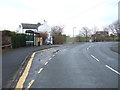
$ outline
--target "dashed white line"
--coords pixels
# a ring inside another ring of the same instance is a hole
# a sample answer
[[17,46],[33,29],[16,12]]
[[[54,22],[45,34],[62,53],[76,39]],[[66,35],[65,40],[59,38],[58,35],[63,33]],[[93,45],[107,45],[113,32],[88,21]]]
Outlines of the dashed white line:
[[28,90],[34,82],[36,80],[31,80],[31,82],[30,82],[25,90]]
[[87,51],[89,48],[88,46]]
[[47,62],[43,65],[47,65],[49,63]]
[[61,51],[63,50],[59,50],[59,52]]
[[58,52],[54,53],[57,54],[58,54]]
[[91,55],[91,57],[92,57],[97,61],[99,62],[99,58],[98,60],[95,56]]
[[37,72],[40,73],[43,69],[44,68],[39,68],[41,69]]
[[120,75],[120,73],[114,69],[107,65],[104,65],[111,70],[119,75]]
[[89,46],[87,49],[87,50],[91,48],[93,46]]
[[53,57],[55,56],[54,54]]
[[52,58],[49,58],[50,61]]
[[[119,75],[120,75],[120,72],[119,72],[111,67],[107,65],[105,65],[107,68]],[[91,57],[92,57],[99,62],[99,58],[98,60],[95,56],[91,55]]]

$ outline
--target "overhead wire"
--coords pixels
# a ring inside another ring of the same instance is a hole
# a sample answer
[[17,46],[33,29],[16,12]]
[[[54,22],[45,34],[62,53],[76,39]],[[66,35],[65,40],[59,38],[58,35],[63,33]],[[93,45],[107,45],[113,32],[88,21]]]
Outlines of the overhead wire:
[[[90,11],[97,8],[98,7],[106,3],[108,3],[108,1],[108,0],[107,0],[104,1],[92,7],[87,9],[82,12],[68,18],[63,19],[66,20],[70,19],[75,18]],[[115,6],[119,4],[117,4],[118,2],[119,1],[115,0],[114,1],[115,2],[116,2],[114,7],[117,7]],[[109,0],[110,1],[113,1],[113,0]]]

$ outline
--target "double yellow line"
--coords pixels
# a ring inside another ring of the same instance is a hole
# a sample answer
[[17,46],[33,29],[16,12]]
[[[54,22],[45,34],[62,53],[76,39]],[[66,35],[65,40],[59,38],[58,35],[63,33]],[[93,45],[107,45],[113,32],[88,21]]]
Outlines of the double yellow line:
[[33,59],[36,53],[46,51],[51,49],[53,48],[48,48],[50,49],[46,49],[34,52],[33,53],[31,56],[29,61],[23,73],[22,74],[22,75],[19,79],[15,88],[15,90],[18,90],[18,88],[21,89],[23,88],[23,85],[28,75],[30,68],[32,64]]

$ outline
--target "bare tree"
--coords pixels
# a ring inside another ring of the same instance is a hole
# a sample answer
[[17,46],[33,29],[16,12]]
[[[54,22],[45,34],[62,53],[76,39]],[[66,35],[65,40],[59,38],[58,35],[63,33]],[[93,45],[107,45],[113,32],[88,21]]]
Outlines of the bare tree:
[[62,35],[64,27],[62,26],[53,26],[52,29],[51,33],[53,38],[53,43],[56,44],[61,44],[65,42],[66,35]]
[[118,20],[114,22],[107,27],[112,31],[112,32],[115,36],[116,32],[118,36],[120,33],[120,22],[119,24]]
[[43,40],[42,43],[45,44],[45,41],[48,36],[48,33],[46,32],[40,32],[40,38],[41,36]]
[[120,37],[120,24],[118,20],[117,20],[111,24],[107,26],[109,32],[110,30],[112,33],[113,41],[114,39],[116,34],[117,35]]
[[[108,40],[109,38],[109,28],[110,27],[107,26],[103,27],[103,37],[104,41]],[[114,35],[113,37],[113,42],[114,40]]]
[[86,38],[86,43],[88,38],[88,37],[90,34],[90,29],[87,27],[82,27],[83,33],[84,34]]
[[54,26],[53,25],[52,30],[51,32],[52,36],[57,35],[62,35],[62,34],[64,27],[62,26]]
[[94,42],[95,40],[96,42],[97,35],[97,31],[100,29],[96,26],[94,26],[91,31],[92,31],[93,35]]
[[96,26],[95,25],[92,29],[93,34],[97,34],[95,33],[100,29]]
[[114,28],[117,33],[118,36],[120,36],[120,22],[118,20],[113,23]]
[[108,25],[106,28],[102,28],[104,29],[109,29],[107,30],[112,32],[111,36],[112,34],[113,40],[114,42],[114,37],[116,34],[115,28],[113,24]]

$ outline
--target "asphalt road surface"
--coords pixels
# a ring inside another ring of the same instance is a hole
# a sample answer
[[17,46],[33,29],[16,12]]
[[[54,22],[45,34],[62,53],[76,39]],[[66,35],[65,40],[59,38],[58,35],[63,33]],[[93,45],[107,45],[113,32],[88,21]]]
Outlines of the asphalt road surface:
[[[47,53],[46,55],[44,51],[43,53],[38,53],[35,57],[33,61],[33,63],[28,76],[24,84],[24,88],[30,87],[31,88],[118,88],[118,78],[120,75],[120,74],[118,71],[118,53],[114,52],[110,50],[110,47],[114,46],[116,43],[110,42],[100,42],[96,43],[92,43],[76,44],[69,46],[68,46],[61,48],[56,48],[56,50],[59,49],[59,52],[55,53],[49,53],[54,51],[55,50],[47,51],[45,52]],[[41,60],[42,61],[38,61],[40,57],[40,55],[44,55],[43,56]],[[45,56],[45,61],[44,59]]]
[[50,46],[52,45],[45,45],[47,46],[33,47],[28,47],[20,48],[7,52],[3,53],[2,56],[2,87],[6,87],[6,84],[10,82],[7,82],[13,79],[12,78],[15,74],[19,68],[22,64],[25,59],[31,52],[44,49],[47,48],[49,48],[55,46],[55,45]]

